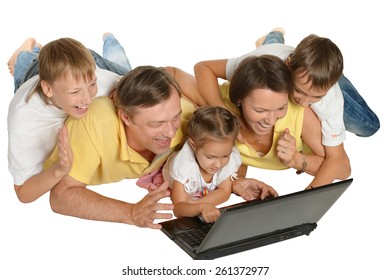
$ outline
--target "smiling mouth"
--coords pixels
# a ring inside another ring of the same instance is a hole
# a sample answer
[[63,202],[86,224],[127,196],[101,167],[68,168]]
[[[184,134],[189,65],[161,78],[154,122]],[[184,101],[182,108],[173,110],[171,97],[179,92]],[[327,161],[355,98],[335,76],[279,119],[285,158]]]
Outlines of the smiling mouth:
[[271,128],[272,126],[272,125],[264,123],[265,122],[258,122],[258,123],[262,128],[267,129]]
[[89,106],[88,105],[86,106],[75,106],[76,109],[82,110],[86,110]]

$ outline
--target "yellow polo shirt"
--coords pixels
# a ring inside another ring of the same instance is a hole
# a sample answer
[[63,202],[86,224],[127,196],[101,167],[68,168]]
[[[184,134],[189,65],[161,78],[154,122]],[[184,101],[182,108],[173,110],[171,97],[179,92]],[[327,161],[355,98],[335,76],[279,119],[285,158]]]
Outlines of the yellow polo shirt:
[[[86,117],[78,120],[69,117],[66,123],[69,133],[69,141],[73,154],[73,165],[69,175],[75,179],[88,185],[95,185],[115,182],[125,179],[138,178],[155,170],[162,166],[166,159],[175,149],[180,144],[183,137],[183,130],[179,128],[174,139],[172,139],[170,150],[165,154],[156,156],[152,163],[150,163],[134,150],[128,146],[125,133],[124,126],[111,99],[107,97],[101,97],[95,99],[90,107]],[[193,105],[182,98],[182,120],[181,127],[186,127],[190,116],[194,109]],[[52,164],[58,159],[58,146],[45,163],[45,169]]]
[[[274,127],[273,142],[271,149],[267,154],[260,156],[249,144],[236,142],[237,147],[240,152],[242,160],[242,164],[259,168],[277,170],[288,169],[289,167],[281,163],[277,155],[276,146],[277,148],[277,141],[282,134],[285,128],[289,128],[291,134],[296,140],[296,150],[306,152],[310,152],[310,150],[302,141],[301,137],[304,114],[304,108],[289,101],[288,105],[288,109],[285,117],[277,121]],[[220,87],[223,99],[226,106],[233,112],[239,115],[239,111],[236,105],[231,102],[229,96],[229,83],[223,83]]]

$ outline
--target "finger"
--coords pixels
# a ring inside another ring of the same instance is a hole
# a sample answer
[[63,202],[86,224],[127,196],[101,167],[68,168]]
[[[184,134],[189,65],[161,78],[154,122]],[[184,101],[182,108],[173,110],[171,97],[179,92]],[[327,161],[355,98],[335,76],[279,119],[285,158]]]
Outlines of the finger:
[[159,219],[170,219],[174,216],[172,214],[168,213],[163,213],[155,212],[153,216],[154,219],[152,220]]
[[150,223],[145,226],[151,229],[157,229],[158,230],[162,228],[161,224],[158,224]]
[[155,203],[154,207],[152,207],[152,209],[154,212],[164,210],[172,210],[174,209],[174,205],[173,204],[165,203]]
[[[166,182],[162,183],[159,187],[154,190],[150,192],[150,194],[154,194],[163,192],[164,193],[168,190],[169,184],[167,180]],[[169,191],[168,194],[169,196]]]

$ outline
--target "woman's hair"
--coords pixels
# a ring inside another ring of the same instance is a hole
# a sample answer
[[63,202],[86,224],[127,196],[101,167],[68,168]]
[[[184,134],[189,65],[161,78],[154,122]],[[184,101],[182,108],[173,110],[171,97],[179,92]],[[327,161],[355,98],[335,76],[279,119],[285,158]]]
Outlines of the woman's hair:
[[117,108],[123,110],[129,117],[133,117],[136,113],[137,107],[151,107],[161,103],[162,102],[169,99],[174,88],[181,97],[181,91],[179,86],[175,79],[162,67],[146,66],[139,66],[126,74],[120,81],[118,84],[115,100],[115,104]]
[[339,48],[330,39],[311,34],[303,39],[298,45],[290,57],[290,68],[294,79],[308,75],[308,82],[311,82],[311,89],[327,90],[339,80],[343,70],[343,57]]
[[269,89],[276,92],[280,92],[288,94],[293,94],[294,90],[294,87],[290,71],[284,61],[278,57],[271,55],[263,55],[259,56],[250,56],[241,61],[237,68],[235,70],[230,83],[229,95],[231,102],[237,105],[251,93],[254,89]]
[[32,92],[31,91],[26,100],[30,99],[34,92],[38,92],[42,99],[48,104],[47,96],[44,94],[41,85],[41,81],[45,81],[50,84],[63,77],[70,72],[76,80],[84,79],[85,80],[90,80],[95,75],[96,69],[96,65],[93,56],[87,48],[77,40],[70,38],[60,38],[60,39],[52,41],[43,46],[38,56],[39,82]]
[[235,140],[239,132],[239,124],[237,118],[228,110],[222,107],[218,107],[206,105],[195,110],[188,124],[188,136],[193,140],[195,144],[198,149],[202,147],[206,143],[210,141],[229,139],[234,143]]

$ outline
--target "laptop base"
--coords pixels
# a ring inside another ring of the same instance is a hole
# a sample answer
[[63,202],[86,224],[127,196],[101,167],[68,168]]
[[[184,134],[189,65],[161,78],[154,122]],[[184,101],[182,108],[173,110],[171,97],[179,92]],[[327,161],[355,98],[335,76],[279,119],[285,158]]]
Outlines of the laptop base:
[[210,260],[229,255],[264,246],[297,237],[304,235],[309,235],[317,226],[316,222],[313,224],[304,224],[286,229],[277,231],[237,242],[235,242],[203,251],[199,253],[189,247],[185,246],[182,241],[176,242],[177,239],[171,235],[168,231],[162,230],[167,236],[184,250],[192,259],[197,260]]

